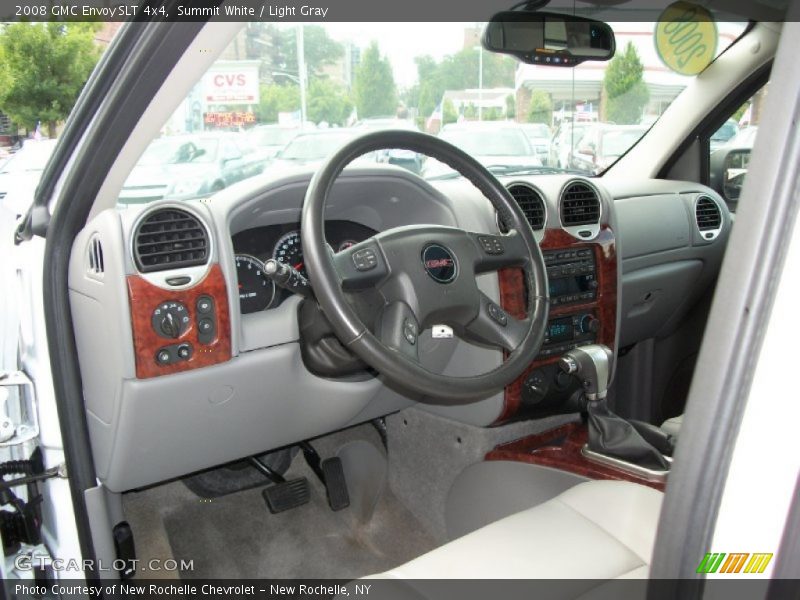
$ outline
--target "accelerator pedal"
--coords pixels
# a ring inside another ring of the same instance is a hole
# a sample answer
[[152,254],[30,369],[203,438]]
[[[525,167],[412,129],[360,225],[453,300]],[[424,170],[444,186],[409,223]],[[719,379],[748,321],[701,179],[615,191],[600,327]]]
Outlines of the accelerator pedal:
[[350,503],[349,493],[345,477],[341,459],[337,456],[323,460],[321,465],[324,477],[323,478],[327,493],[327,497],[329,505],[332,511],[338,511],[343,509],[349,507]]
[[302,477],[280,483],[276,483],[264,489],[262,494],[270,512],[275,514],[289,510],[305,504],[310,501],[310,490],[307,478]]

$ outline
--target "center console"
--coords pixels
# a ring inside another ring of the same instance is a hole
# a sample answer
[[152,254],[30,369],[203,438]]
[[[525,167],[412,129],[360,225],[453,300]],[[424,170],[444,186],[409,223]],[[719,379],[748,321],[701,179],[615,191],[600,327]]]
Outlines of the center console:
[[[505,389],[504,410],[496,424],[521,419],[551,414],[576,412],[575,395],[579,388],[574,380],[560,371],[556,363],[562,355],[572,349],[596,343],[615,348],[617,326],[617,258],[614,232],[608,225],[603,225],[595,238],[590,241],[579,239],[560,229],[548,229],[540,244],[547,271],[550,301],[548,325],[541,350],[535,360],[524,374]],[[524,317],[527,303],[525,282],[521,270],[507,269],[500,272],[500,297],[503,308],[513,316]]]

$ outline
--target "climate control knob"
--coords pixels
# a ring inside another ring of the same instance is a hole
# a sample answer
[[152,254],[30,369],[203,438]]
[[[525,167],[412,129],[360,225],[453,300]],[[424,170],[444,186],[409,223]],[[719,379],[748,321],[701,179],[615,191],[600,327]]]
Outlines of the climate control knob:
[[185,333],[189,326],[190,322],[189,312],[186,306],[179,302],[171,301],[160,304],[153,312],[151,322],[154,331],[161,337],[169,339],[178,339]]
[[581,317],[579,322],[579,326],[581,333],[594,333],[598,332],[600,325],[600,321],[591,314],[586,314]]

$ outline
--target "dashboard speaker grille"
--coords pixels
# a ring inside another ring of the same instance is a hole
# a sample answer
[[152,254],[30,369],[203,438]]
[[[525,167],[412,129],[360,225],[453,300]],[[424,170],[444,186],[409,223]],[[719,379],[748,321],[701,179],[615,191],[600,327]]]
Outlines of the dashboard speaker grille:
[[582,182],[572,182],[563,191],[560,205],[561,221],[564,226],[573,226],[598,224],[600,216],[600,201],[594,188]]
[[529,185],[521,184],[513,184],[508,187],[508,191],[520,207],[530,225],[533,230],[539,230],[543,229],[545,222],[545,208],[543,199],[539,192]]
[[209,256],[209,240],[207,230],[196,217],[187,211],[173,208],[165,208],[154,211],[140,222],[134,237],[134,251],[137,267],[142,272],[152,272],[197,265],[207,264]]
[[718,206],[712,199],[706,196],[702,196],[697,199],[695,207],[695,217],[698,228],[701,232],[715,230],[719,229],[721,225],[721,214]]

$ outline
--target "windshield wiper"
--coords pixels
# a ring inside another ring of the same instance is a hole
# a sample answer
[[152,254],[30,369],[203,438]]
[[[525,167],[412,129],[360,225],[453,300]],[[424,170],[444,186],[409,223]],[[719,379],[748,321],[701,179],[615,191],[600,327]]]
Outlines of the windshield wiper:
[[[580,175],[587,175],[585,171],[574,169],[568,169],[557,167],[535,166],[509,165],[492,165],[487,167],[490,172],[498,176],[513,175],[541,175],[561,173],[566,173]],[[445,180],[458,178],[462,176],[458,172],[454,171],[452,172],[428,178],[428,180]]]

